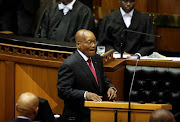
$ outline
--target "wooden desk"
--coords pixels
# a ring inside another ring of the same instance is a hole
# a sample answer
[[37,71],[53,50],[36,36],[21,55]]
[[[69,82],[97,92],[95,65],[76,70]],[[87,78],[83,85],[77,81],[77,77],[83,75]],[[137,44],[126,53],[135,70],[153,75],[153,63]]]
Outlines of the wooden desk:
[[[117,108],[117,121],[120,122],[127,122],[128,120],[128,102],[98,102],[86,101],[85,103],[85,107],[89,107],[91,112],[91,122],[114,122],[115,120],[115,111]],[[149,122],[149,118],[152,111],[159,108],[163,108],[169,110],[173,109],[172,108],[172,106],[168,104],[148,104],[131,103],[131,110],[132,108],[131,115],[131,122]]]

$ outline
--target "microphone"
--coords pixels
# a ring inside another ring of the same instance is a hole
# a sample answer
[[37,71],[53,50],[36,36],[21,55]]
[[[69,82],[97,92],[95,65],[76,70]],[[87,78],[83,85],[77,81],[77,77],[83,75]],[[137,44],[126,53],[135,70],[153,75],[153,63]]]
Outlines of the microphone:
[[120,51],[121,55],[121,58],[123,58],[123,51],[124,53],[123,48],[123,44],[126,40],[125,36],[125,32],[127,32],[139,34],[143,35],[150,36],[158,38],[162,38],[162,36],[161,35],[157,35],[145,33],[137,31],[130,30],[128,29],[124,29],[122,32],[121,38],[122,36],[123,40],[122,42],[121,40],[120,47],[121,50]]
[[139,55],[138,54],[137,59],[140,60],[141,56]]
[[138,55],[137,60],[133,74],[133,75],[130,88],[129,93],[129,99],[128,104],[129,102],[128,107],[128,122],[131,122],[131,98],[130,100],[131,97],[132,89],[134,81],[136,70],[138,63],[140,59],[140,55],[139,57]]

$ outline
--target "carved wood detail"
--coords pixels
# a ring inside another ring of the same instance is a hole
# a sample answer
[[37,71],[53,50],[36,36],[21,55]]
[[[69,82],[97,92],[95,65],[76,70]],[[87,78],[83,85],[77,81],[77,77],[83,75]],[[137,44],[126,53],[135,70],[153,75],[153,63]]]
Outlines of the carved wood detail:
[[3,54],[13,55],[14,56],[18,56],[38,59],[52,60],[55,61],[62,61],[62,62],[73,53],[71,52],[59,51],[44,49],[35,48],[31,48],[27,47],[14,45],[2,43],[0,43],[0,53]]
[[101,55],[103,62],[103,64],[105,64],[113,60],[113,55],[114,49],[112,49],[107,52]]

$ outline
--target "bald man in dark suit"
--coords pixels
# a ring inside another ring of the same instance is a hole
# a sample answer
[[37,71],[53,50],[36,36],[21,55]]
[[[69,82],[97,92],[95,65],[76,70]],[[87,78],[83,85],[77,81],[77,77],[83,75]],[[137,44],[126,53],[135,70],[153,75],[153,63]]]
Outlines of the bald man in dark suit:
[[77,51],[74,52],[71,56],[66,59],[60,67],[58,73],[58,80],[57,84],[58,94],[59,97],[64,100],[64,107],[63,116],[68,119],[73,119],[79,122],[89,122],[90,120],[90,113],[89,109],[84,107],[84,101],[88,100],[93,101],[97,101],[99,102],[103,100],[103,95],[107,94],[107,95],[110,101],[111,100],[115,99],[116,95],[116,90],[107,77],[105,76],[103,68],[103,63],[101,57],[95,53],[97,43],[94,35],[91,31],[83,29],[77,32],[75,37],[76,41]]
[[16,108],[18,115],[16,119],[8,121],[6,122],[32,122],[32,121],[36,116],[38,112],[38,108],[39,102],[38,97],[32,93],[28,92],[24,92],[26,93],[23,93],[20,95],[16,104]]

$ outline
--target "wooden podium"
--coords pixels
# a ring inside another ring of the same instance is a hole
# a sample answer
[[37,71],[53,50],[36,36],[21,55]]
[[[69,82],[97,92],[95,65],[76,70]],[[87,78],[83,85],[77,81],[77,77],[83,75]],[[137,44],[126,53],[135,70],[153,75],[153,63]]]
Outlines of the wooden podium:
[[[115,122],[115,116],[117,116],[117,122],[128,122],[128,102],[98,102],[86,101],[85,103],[85,107],[89,107],[91,112],[91,122]],[[173,109],[171,108],[173,107],[169,104],[151,104],[147,103],[145,104],[133,103],[132,101],[131,106],[131,110],[132,108],[131,115],[131,122],[149,122],[149,118],[152,111],[159,108],[163,108],[169,110]]]

